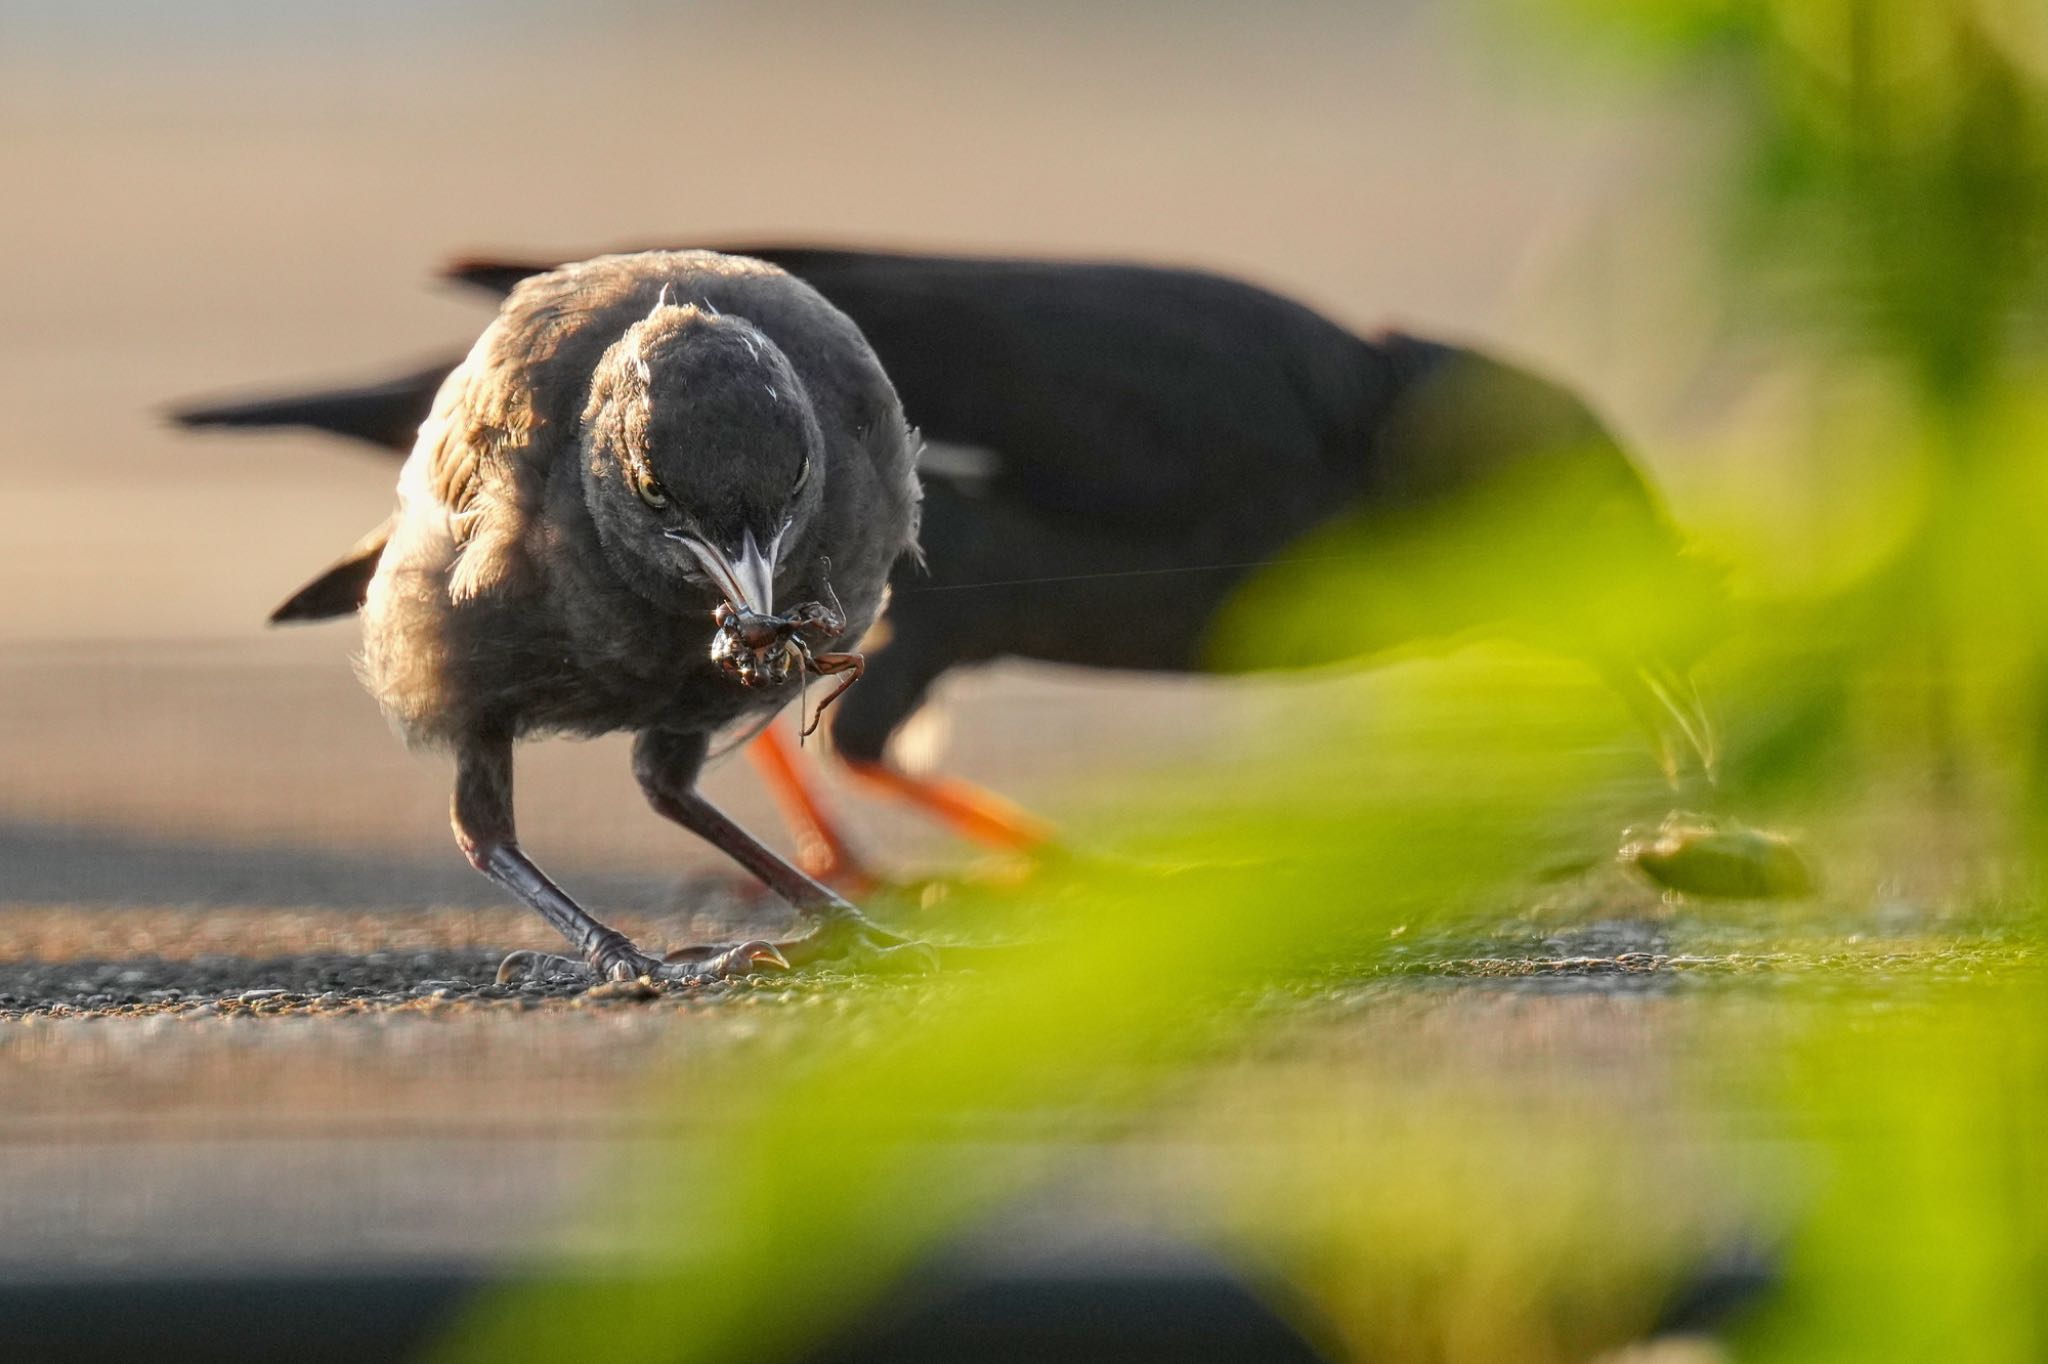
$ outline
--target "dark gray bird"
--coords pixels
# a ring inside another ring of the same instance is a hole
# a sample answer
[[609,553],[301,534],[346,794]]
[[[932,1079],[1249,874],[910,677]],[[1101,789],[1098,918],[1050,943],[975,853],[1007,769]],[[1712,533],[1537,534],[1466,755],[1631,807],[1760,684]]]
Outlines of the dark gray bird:
[[[1711,738],[1684,669],[1716,629],[1721,589],[1713,574],[1686,559],[1659,503],[1606,425],[1568,388],[1473,350],[1395,333],[1359,337],[1291,299],[1212,273],[1112,263],[974,258],[773,245],[744,249],[803,277],[862,327],[926,438],[923,558],[896,566],[886,642],[869,661],[866,679],[833,714],[833,746],[859,775],[985,841],[1017,848],[1045,839],[1045,827],[965,783],[911,775],[887,763],[886,744],[947,670],[1006,657],[1156,671],[1302,666],[1489,627],[1588,659],[1653,731],[1671,766],[1686,749],[1711,763]],[[191,425],[303,425],[371,439],[421,417],[432,370],[361,388],[184,409],[178,418]],[[1219,622],[1242,624],[1247,585],[1339,526],[1357,562],[1339,567],[1356,589],[1307,631],[1282,601],[1253,651],[1218,653]],[[1413,552],[1416,524],[1477,505],[1500,532],[1490,553],[1448,575]],[[801,785],[789,754],[759,743],[751,750],[792,793],[784,798],[819,869],[846,866],[845,844]],[[276,619],[314,618],[351,608],[346,578],[316,585],[279,609]],[[484,259],[455,266],[454,277],[501,291],[542,266]]]
[[[885,372],[853,323],[800,280],[759,261],[702,251],[603,257],[540,274],[516,287],[469,354],[441,383],[399,480],[397,511],[314,590],[351,595],[364,576],[362,677],[409,743],[448,747],[456,758],[453,828],[471,863],[544,916],[602,978],[733,973],[836,953],[928,954],[869,924],[851,905],[776,856],[697,793],[697,777],[715,733],[773,713],[800,692],[802,670],[741,678],[712,659],[718,614],[774,622],[778,603],[831,603],[814,643],[851,646],[875,618],[891,566],[914,550],[919,498],[914,441]],[[653,808],[723,850],[814,922],[805,937],[692,950],[664,964],[585,912],[527,857],[514,833],[513,744],[529,734],[635,731],[634,771]]]

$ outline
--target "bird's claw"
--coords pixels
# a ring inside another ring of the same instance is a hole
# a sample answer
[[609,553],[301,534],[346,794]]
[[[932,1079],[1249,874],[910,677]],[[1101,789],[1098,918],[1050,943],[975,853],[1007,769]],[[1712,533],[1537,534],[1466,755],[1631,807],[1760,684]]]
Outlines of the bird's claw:
[[762,970],[785,971],[792,969],[789,962],[775,944],[762,940],[753,940],[728,947],[709,945],[687,947],[670,952],[652,973],[671,979],[688,980],[751,974]]
[[808,935],[778,943],[757,939],[733,945],[698,945],[678,949],[657,960],[644,954],[621,937],[600,942],[583,961],[565,955],[528,950],[512,951],[500,964],[495,979],[500,986],[522,981],[588,978],[624,982],[645,977],[678,981],[691,981],[794,969],[799,966],[830,962],[864,970],[896,974],[923,974],[937,971],[941,964],[938,951],[928,943],[904,938],[879,927],[851,909],[829,915]]
[[601,981],[628,981],[659,972],[661,963],[620,940],[616,942],[607,941],[592,951],[587,959],[581,960],[565,955],[524,949],[509,953],[501,962],[495,974],[495,983],[504,987],[525,980],[543,981],[580,979],[594,976]]
[[789,970],[789,964],[774,944],[759,939],[732,946],[708,946],[681,949],[657,960],[620,938],[599,943],[585,961],[561,954],[527,950],[513,951],[502,960],[495,977],[497,985],[510,985],[525,979],[542,981],[596,978],[601,981],[621,982],[647,978],[690,980],[748,974],[762,969]]
[[525,979],[541,980],[579,977],[588,973],[589,967],[585,963],[563,955],[522,948],[507,954],[498,967],[494,979],[498,986],[514,985]]

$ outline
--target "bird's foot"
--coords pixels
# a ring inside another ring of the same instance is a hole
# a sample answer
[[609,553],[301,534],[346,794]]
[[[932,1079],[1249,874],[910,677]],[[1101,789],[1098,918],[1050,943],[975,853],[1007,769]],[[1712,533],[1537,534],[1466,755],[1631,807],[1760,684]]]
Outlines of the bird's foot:
[[494,978],[497,985],[506,986],[528,981],[543,981],[582,978],[590,972],[587,964],[568,956],[529,949],[520,949],[509,953],[499,964]]
[[791,969],[791,964],[776,945],[763,940],[752,940],[736,945],[696,945],[675,950],[667,954],[648,974],[669,979],[690,980],[747,975],[765,970],[784,971]]
[[526,978],[541,980],[595,976],[600,981],[629,981],[643,977],[689,979],[743,975],[765,968],[787,970],[790,965],[774,945],[764,940],[753,940],[735,945],[685,949],[662,960],[647,955],[620,934],[612,933],[600,938],[582,961],[565,955],[526,950],[511,952],[499,965],[495,980],[502,986]]
[[930,973],[940,968],[939,953],[931,944],[903,937],[880,927],[849,906],[820,914],[815,927],[806,935],[774,944],[791,966],[832,963],[860,969],[894,973]]

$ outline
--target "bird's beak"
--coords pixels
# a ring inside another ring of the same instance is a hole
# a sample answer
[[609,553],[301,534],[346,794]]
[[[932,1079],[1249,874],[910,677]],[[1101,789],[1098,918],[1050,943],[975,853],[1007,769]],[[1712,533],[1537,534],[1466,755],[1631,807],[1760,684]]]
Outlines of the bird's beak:
[[781,539],[780,534],[773,538],[765,554],[750,531],[744,532],[736,561],[732,565],[733,575],[742,596],[733,605],[749,608],[763,615],[773,615],[773,608],[775,556]]
[[763,615],[773,615],[773,579],[776,555],[782,538],[778,533],[764,552],[750,530],[744,532],[736,553],[729,553],[710,543],[690,535],[670,531],[668,535],[689,550],[731,606]]

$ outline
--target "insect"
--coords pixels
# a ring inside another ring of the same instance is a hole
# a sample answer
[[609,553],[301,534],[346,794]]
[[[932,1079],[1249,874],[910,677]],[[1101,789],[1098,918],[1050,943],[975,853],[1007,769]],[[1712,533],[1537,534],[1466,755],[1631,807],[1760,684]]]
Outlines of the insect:
[[865,657],[857,652],[814,652],[813,643],[840,635],[847,626],[842,609],[829,583],[824,588],[830,603],[813,600],[801,604],[786,613],[768,614],[726,602],[713,613],[716,627],[710,650],[711,658],[727,676],[750,688],[782,686],[794,670],[802,688],[809,673],[842,678],[801,726],[800,735],[807,738],[815,732],[826,710],[864,674]]

